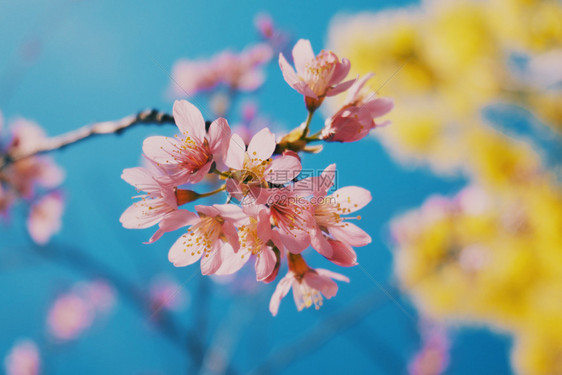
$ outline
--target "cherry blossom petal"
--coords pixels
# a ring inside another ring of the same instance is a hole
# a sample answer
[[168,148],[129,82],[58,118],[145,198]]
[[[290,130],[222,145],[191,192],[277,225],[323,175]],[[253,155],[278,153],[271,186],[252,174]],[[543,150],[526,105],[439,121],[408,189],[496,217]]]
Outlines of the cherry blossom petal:
[[142,229],[150,227],[157,224],[165,214],[170,211],[153,211],[151,212],[149,207],[154,204],[158,204],[158,202],[162,200],[161,198],[152,200],[151,199],[135,202],[124,211],[120,218],[120,221],[125,228],[130,229]]
[[[371,79],[374,75],[373,73],[368,73],[361,78],[356,80],[352,87],[349,90],[346,98],[345,103],[349,104],[354,102],[358,99],[359,94],[367,82],[367,81]],[[344,76],[342,79],[345,78]]]
[[173,114],[175,122],[182,134],[192,138],[199,143],[203,141],[206,132],[205,121],[199,109],[189,102],[185,100],[175,100],[173,107]]
[[240,245],[238,233],[233,223],[229,221],[225,221],[222,226],[222,230],[224,235],[225,236],[227,241],[231,246],[234,252],[238,252]]
[[337,273],[324,269],[316,269],[316,271],[319,275],[323,277],[327,277],[332,279],[341,281],[349,283],[349,278],[341,274]]
[[337,203],[338,207],[338,214],[344,214],[354,212],[361,209],[367,205],[372,199],[371,194],[369,191],[363,188],[355,186],[349,186],[338,189],[332,195],[335,199]]
[[169,251],[168,256],[169,261],[176,267],[181,267],[186,266],[192,264],[196,262],[201,258],[204,251],[203,247],[200,245],[196,245],[195,242],[188,241],[189,237],[189,233],[186,233],[179,238],[172,246]]
[[251,254],[248,249],[240,249],[236,254],[231,248],[229,252],[222,249],[223,259],[222,263],[219,269],[214,274],[221,275],[228,275],[236,272],[242,268],[247,262],[250,258]]
[[280,157],[273,160],[265,172],[265,179],[269,182],[276,184],[284,184],[296,178],[300,174],[302,167],[301,163],[299,159],[293,156],[289,155],[284,155]]
[[257,281],[261,281],[265,279],[274,271],[277,260],[274,252],[269,246],[265,246],[261,252],[257,257],[255,265],[256,275]]
[[207,137],[209,142],[209,147],[212,153],[215,157],[220,156],[221,159],[226,156],[226,152],[228,148],[231,137],[231,131],[229,126],[227,120],[223,118],[219,118],[211,123]]
[[357,256],[355,252],[352,247],[340,241],[334,240],[328,240],[332,248],[332,256],[327,257],[331,262],[337,265],[344,267],[351,267],[357,265]]
[[240,206],[233,204],[216,204],[212,206],[217,210],[219,215],[224,218],[229,220],[236,225],[241,224],[246,221],[248,216],[244,212]]
[[292,66],[290,65],[282,53],[280,53],[279,56],[279,65],[282,72],[282,74],[286,82],[292,87],[300,81],[300,80]]
[[289,234],[282,231],[277,231],[278,235],[283,246],[288,252],[295,254],[299,254],[309,246],[311,242],[310,236],[307,232],[296,230]]
[[317,95],[314,92],[308,85],[297,76],[294,70],[290,65],[282,54],[280,54],[279,59],[279,63],[283,76],[285,80],[290,86],[303,95],[314,99],[318,99]]
[[350,70],[351,65],[349,60],[345,58],[341,60],[341,63],[336,65],[335,70],[329,82],[329,85],[335,85],[339,83],[344,79],[345,79],[348,74]]
[[169,213],[163,217],[159,224],[159,228],[149,240],[149,241],[145,243],[149,244],[158,240],[164,233],[174,231],[184,226],[191,225],[198,220],[198,216],[190,211],[184,210],[177,210]]
[[394,108],[394,101],[389,98],[376,98],[378,99],[368,101],[362,107],[368,110],[372,118],[383,116],[389,112]]
[[275,136],[268,128],[265,128],[260,131],[254,135],[248,146],[247,152],[250,159],[254,159],[265,160],[269,158],[273,153],[276,147]]
[[124,169],[121,178],[125,181],[139,190],[150,194],[152,193],[159,194],[161,189],[159,185],[154,178],[154,176],[147,168],[141,167],[136,167],[134,168],[130,168]]
[[229,146],[224,163],[230,168],[234,169],[239,170],[243,169],[244,160],[246,148],[245,144],[241,137],[237,134],[233,134],[230,140]]
[[170,165],[178,163],[173,155],[175,155],[181,147],[181,143],[177,140],[173,138],[161,136],[152,136],[144,140],[142,149],[146,156],[157,164]]
[[335,281],[328,277],[322,276],[316,273],[311,271],[312,272],[307,272],[304,278],[304,282],[310,287],[319,291],[328,299],[336,295],[338,290],[338,287]]
[[345,91],[351,87],[355,81],[355,79],[353,79],[341,83],[335,86],[327,91],[326,96],[331,97],[329,96],[334,96],[341,93]]
[[220,242],[220,245],[218,242],[206,253],[205,253],[201,259],[201,271],[203,275],[207,275],[214,274],[220,267],[222,263],[222,260],[220,246],[226,246],[231,247],[228,244]]
[[209,172],[210,169],[212,165],[212,161],[209,161],[198,170],[194,173],[190,175],[188,174],[186,182],[195,183],[202,181],[206,176]]
[[368,245],[371,241],[371,237],[364,231],[353,223],[346,222],[343,226],[333,226],[329,228],[330,234],[335,238],[353,247],[358,247]]
[[305,39],[299,39],[293,48],[292,53],[293,58],[296,71],[298,75],[303,76],[306,74],[306,65],[316,58],[315,57],[310,41]]
[[213,206],[197,205],[193,208],[199,213],[209,217],[215,217],[219,215],[220,211],[216,208]]
[[275,316],[277,315],[279,307],[281,301],[288,293],[291,288],[293,279],[292,274],[287,274],[284,278],[280,280],[271,298],[269,308],[272,315]]
[[320,229],[314,229],[309,232],[310,236],[311,246],[319,253],[327,258],[331,257],[333,253],[332,247],[330,245],[328,241]]

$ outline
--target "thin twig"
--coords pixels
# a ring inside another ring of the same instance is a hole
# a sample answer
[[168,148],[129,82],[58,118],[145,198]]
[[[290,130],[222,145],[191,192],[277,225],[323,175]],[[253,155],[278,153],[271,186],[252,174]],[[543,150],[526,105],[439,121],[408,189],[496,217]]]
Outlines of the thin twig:
[[[148,315],[150,314],[152,307],[151,301],[144,291],[113,270],[102,263],[71,246],[62,245],[59,243],[56,245],[49,245],[45,248],[33,247],[36,252],[43,257],[57,262],[59,264],[68,266],[73,270],[82,273],[91,277],[100,277],[109,281],[117,290],[124,300],[139,311]],[[203,351],[202,347],[194,331],[180,327],[171,314],[164,310],[158,313],[158,319],[154,320],[161,333],[173,343],[181,347],[187,347],[192,361],[197,368],[200,368],[202,359]]]
[[316,350],[326,343],[337,334],[350,328],[356,324],[376,308],[381,306],[389,301],[377,290],[366,295],[353,302],[353,303],[320,322],[315,327],[304,333],[302,339],[275,350],[274,354],[269,355],[260,365],[251,372],[251,374],[267,374],[281,372],[280,370],[287,365],[293,364],[299,359]]
[[158,125],[171,124],[175,123],[172,115],[153,109],[148,109],[137,114],[125,117],[120,120],[101,122],[85,126],[61,135],[45,139],[33,149],[24,153],[18,154],[8,155],[0,165],[0,169],[11,163],[33,156],[56,150],[62,149],[68,146],[99,135],[114,134],[119,134],[127,129],[140,124],[154,124]]

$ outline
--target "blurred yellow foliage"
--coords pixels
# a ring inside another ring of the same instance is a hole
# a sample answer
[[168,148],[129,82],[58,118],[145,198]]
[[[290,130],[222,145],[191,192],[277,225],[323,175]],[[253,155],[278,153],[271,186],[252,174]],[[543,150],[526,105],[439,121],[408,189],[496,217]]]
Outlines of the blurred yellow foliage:
[[354,76],[376,71],[378,80],[373,80],[371,88],[381,94],[395,98],[396,108],[388,116],[393,124],[374,133],[398,160],[411,165],[413,161],[427,163],[438,173],[461,172],[472,182],[453,198],[431,197],[421,207],[393,220],[391,227],[396,249],[395,270],[401,286],[411,295],[421,312],[436,319],[484,323],[512,333],[516,337],[511,362],[520,374],[562,374],[562,189],[555,176],[545,168],[535,144],[528,139],[516,139],[489,127],[482,115],[482,108],[497,101],[510,102],[525,107],[554,129],[562,130],[562,88],[549,88],[549,73],[562,67],[562,59],[550,61],[551,70],[538,67],[529,77],[522,77],[512,70],[512,55],[522,53],[532,58],[557,50],[562,52],[562,3],[558,1],[536,0],[446,1],[423,1],[422,6],[335,18],[328,37],[333,50],[350,59]]

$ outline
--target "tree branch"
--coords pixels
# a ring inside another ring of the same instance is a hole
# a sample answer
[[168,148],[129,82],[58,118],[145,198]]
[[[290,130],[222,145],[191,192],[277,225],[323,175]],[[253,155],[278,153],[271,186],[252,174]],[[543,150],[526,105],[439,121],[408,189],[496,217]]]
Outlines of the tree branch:
[[175,124],[173,116],[169,114],[153,109],[148,109],[137,114],[125,117],[119,120],[100,122],[85,126],[61,135],[45,139],[33,150],[18,154],[6,155],[4,160],[0,161],[0,169],[11,163],[36,155],[64,148],[68,146],[99,135],[114,134],[119,134],[127,129],[140,124],[154,124],[158,125]]
[[333,336],[350,328],[359,322],[377,307],[379,307],[388,302],[377,288],[376,291],[368,294],[356,300],[350,305],[335,313],[321,322],[304,334],[300,340],[291,343],[274,351],[274,354],[269,355],[257,368],[250,372],[252,375],[265,374],[269,374],[275,372],[281,372],[281,369],[316,350],[329,341]]
[[[76,249],[75,247],[64,245],[59,243],[56,245],[49,245],[44,248],[33,246],[37,253],[45,258],[66,266],[76,271],[91,277],[99,277],[108,280],[110,283],[130,305],[148,316],[152,316],[151,302],[146,292],[129,281],[121,275],[85,253]],[[186,347],[195,367],[199,369],[202,363],[203,352],[203,348],[194,331],[180,326],[170,313],[165,310],[160,310],[154,321],[161,333],[173,343],[182,348]]]

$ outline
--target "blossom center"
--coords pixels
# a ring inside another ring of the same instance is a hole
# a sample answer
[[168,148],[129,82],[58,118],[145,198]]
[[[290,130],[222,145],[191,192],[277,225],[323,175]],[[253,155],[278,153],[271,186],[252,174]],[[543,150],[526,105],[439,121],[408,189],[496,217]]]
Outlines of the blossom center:
[[239,228],[239,232],[240,246],[245,249],[251,252],[252,254],[257,255],[262,251],[264,243],[258,235],[257,226],[257,220],[251,216],[249,225],[243,225]]
[[329,86],[329,83],[335,70],[338,59],[334,52],[322,50],[319,55],[305,65],[305,81],[316,95],[323,96],[326,90]]
[[207,217],[203,216],[200,221],[189,228],[187,238],[184,244],[186,245],[186,249],[190,247],[198,250],[192,250],[192,256],[195,255],[195,251],[199,254],[203,250],[205,256],[209,256],[209,252],[213,249],[222,233],[222,226],[219,220],[213,217]]

